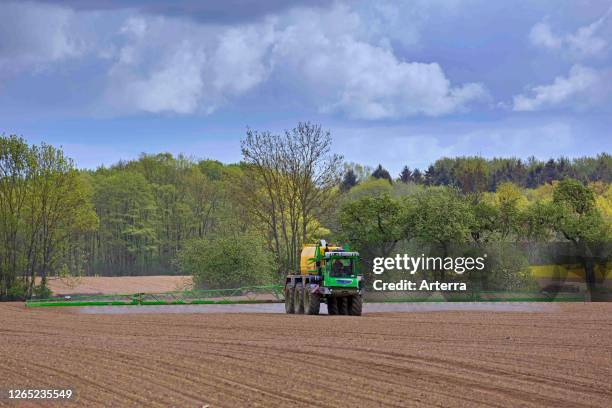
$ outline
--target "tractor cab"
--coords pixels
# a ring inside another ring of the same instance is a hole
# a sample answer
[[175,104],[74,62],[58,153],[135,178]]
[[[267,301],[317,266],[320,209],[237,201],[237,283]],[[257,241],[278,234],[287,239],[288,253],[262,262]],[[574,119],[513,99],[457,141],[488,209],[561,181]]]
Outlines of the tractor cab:
[[359,274],[359,253],[343,249],[345,248],[335,249],[336,248],[324,252],[322,261],[321,273],[324,286],[331,287],[358,288],[360,279]]

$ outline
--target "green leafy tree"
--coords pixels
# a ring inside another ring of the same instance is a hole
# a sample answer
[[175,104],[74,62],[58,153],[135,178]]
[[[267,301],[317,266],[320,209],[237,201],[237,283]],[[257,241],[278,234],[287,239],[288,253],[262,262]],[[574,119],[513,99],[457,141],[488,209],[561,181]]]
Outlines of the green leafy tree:
[[275,271],[272,253],[266,250],[260,238],[252,235],[240,235],[236,236],[226,236],[208,240],[207,239],[190,241],[178,254],[177,261],[181,273],[192,275],[197,288],[208,289],[214,289],[235,288],[243,286],[269,284],[274,282]]
[[405,220],[406,214],[406,208],[397,200],[385,194],[378,197],[370,197],[366,196],[344,204],[340,211],[340,224],[343,242],[347,242],[354,248],[359,250],[365,263],[369,266],[374,257],[388,257],[394,250],[400,240],[408,238],[409,231]]
[[595,204],[595,196],[593,191],[578,180],[572,179],[561,180],[554,188],[552,201],[535,203],[530,209],[527,215],[528,231],[534,237],[544,237],[552,235],[554,239],[564,239],[572,243],[583,267],[589,296],[595,295],[596,290],[595,267],[597,259],[605,264],[609,257],[609,241],[612,237],[612,226],[601,214]]
[[489,169],[487,161],[485,159],[478,157],[469,157],[467,158],[461,158],[457,160],[451,173],[457,181],[457,183],[460,186],[464,193],[479,193],[485,191],[489,184]]
[[100,244],[97,250],[97,263],[101,268],[100,273],[113,275],[136,274],[145,274],[154,261],[158,243],[156,231],[158,220],[158,208],[155,201],[152,186],[148,183],[143,175],[134,171],[125,171],[113,170],[109,176],[97,175],[93,200],[100,222],[100,226],[96,239]]
[[606,222],[595,205],[595,196],[592,190],[575,179],[567,179],[559,182],[553,191],[552,212],[552,228],[572,243],[578,250],[585,273],[586,282],[590,295],[594,293],[596,283],[595,278],[595,249],[598,243],[607,243],[612,236],[612,225]]
[[398,179],[400,182],[407,183],[413,181],[412,177],[412,173],[409,167],[408,166],[404,166],[404,167],[400,173]]
[[369,166],[356,163],[352,162],[345,162],[343,165],[344,174],[345,172],[352,171],[355,175],[358,183],[368,180],[371,176],[371,175],[374,170]]
[[470,234],[475,244],[479,246],[486,245],[487,243],[496,239],[500,230],[500,211],[494,206],[482,200],[478,200],[477,202],[471,204],[471,208],[473,212],[473,222],[470,228]]
[[493,207],[498,211],[498,218],[496,222],[496,226],[503,240],[509,237],[516,238],[520,235],[520,229],[522,212],[527,206],[527,200],[519,188],[514,184],[509,182],[505,182],[498,185],[497,191],[493,194]]
[[[448,256],[452,245],[461,244],[468,242],[475,220],[474,213],[468,201],[458,190],[446,187],[428,189],[411,197],[412,209],[408,221],[416,239],[422,243],[432,245],[441,251],[442,258]],[[439,273],[439,278],[444,279],[445,274],[442,269]]]
[[344,174],[340,185],[340,189],[342,192],[346,192],[350,190],[350,189],[358,184],[358,182],[357,177],[355,173],[352,169],[348,169]]
[[[33,293],[48,294],[46,287],[47,277],[64,269],[73,272],[81,269],[83,262],[83,241],[81,237],[88,231],[95,229],[97,220],[90,201],[90,195],[84,180],[74,168],[72,161],[63,155],[62,150],[46,144],[29,146],[24,140],[15,136],[4,137],[0,138],[0,298],[30,297]],[[40,277],[40,283],[35,282]]]
[[417,184],[423,184],[424,182],[424,177],[421,171],[418,168],[414,170],[412,174],[412,180]]
[[392,184],[392,178],[388,170],[384,169],[380,163],[378,166],[373,172],[371,176],[376,179],[382,179],[386,180],[390,183]]
[[28,204],[28,186],[33,176],[32,168],[36,163],[29,147],[24,140],[15,136],[1,137],[0,138],[0,280],[0,299],[25,294],[26,284],[24,279],[18,273],[25,270],[27,262],[24,257],[22,246],[22,232],[26,225],[26,208]]
[[393,195],[393,186],[390,185],[386,179],[379,179],[371,178],[371,179],[364,181],[360,183],[354,187],[345,195],[344,200],[347,201],[351,201],[356,200],[363,197],[378,197],[386,195]]

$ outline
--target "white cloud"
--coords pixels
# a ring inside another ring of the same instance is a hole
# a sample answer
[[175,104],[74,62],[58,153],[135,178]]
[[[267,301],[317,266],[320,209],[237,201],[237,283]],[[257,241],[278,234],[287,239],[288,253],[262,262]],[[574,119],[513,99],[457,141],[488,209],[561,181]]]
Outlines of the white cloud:
[[312,90],[308,90],[322,111],[341,111],[354,118],[371,119],[396,118],[422,114],[433,116],[448,114],[465,109],[469,103],[486,98],[487,94],[482,85],[473,83],[453,87],[438,63],[410,62],[399,59],[390,47],[383,45],[372,45],[355,33],[354,28],[361,24],[359,16],[343,7],[337,7],[325,16],[300,15],[294,17],[294,22],[279,33],[279,39],[274,48],[275,66],[287,66],[295,81],[305,80]]
[[582,58],[601,55],[606,49],[609,43],[604,39],[597,35],[612,13],[612,6],[602,17],[590,24],[579,28],[573,33],[562,35],[553,33],[551,26],[546,19],[534,25],[531,30],[529,36],[531,43],[537,46],[545,48],[565,51],[575,58]]
[[602,17],[591,24],[580,28],[573,34],[568,35],[566,40],[571,50],[576,54],[585,56],[592,55],[596,55],[602,52],[607,46],[607,41],[600,37],[596,36],[597,32],[604,23],[605,23],[612,11],[612,6]]
[[514,96],[513,110],[518,111],[534,111],[566,104],[570,102],[575,106],[580,106],[592,103],[595,98],[599,95],[600,86],[602,85],[602,74],[593,69],[579,65],[574,65],[571,69],[567,77],[557,76],[552,84],[536,86],[530,89],[531,96],[521,95]]
[[[485,100],[488,95],[483,85],[476,83],[453,84],[438,63],[412,61],[399,57],[384,34],[384,21],[408,23],[391,3],[381,6],[376,30],[370,29],[362,14],[341,3],[325,8],[300,7],[286,10],[279,15],[262,18],[251,23],[215,24],[185,18],[141,13],[133,9],[88,12],[31,3],[0,6],[14,14],[10,27],[18,32],[7,43],[11,48],[8,53],[0,47],[0,58],[17,53],[22,60],[55,61],[84,52],[80,44],[86,44],[89,56],[98,59],[106,73],[103,97],[98,110],[101,114],[120,115],[141,112],[190,114],[209,113],[269,82],[321,112],[336,112],[350,117],[371,120],[419,115],[436,116],[466,111],[473,102]],[[416,13],[414,19],[423,19]],[[417,35],[407,43],[416,41]]]
[[138,112],[191,114],[200,112],[210,113],[233,96],[239,96],[266,80],[268,70],[263,57],[269,45],[273,34],[268,22],[256,26],[212,27],[185,20],[161,17],[146,17],[128,18],[118,30],[124,43],[111,58],[114,62],[109,72],[109,81],[106,102],[118,113]]
[[530,40],[534,45],[553,49],[558,49],[562,47],[563,42],[562,38],[552,33],[551,27],[547,21],[543,21],[538,23],[534,25],[530,32],[529,36]]
[[259,26],[249,26],[229,29],[220,36],[219,43],[213,57],[214,85],[218,91],[239,94],[249,90],[266,80],[270,72],[268,49],[273,44],[275,35],[273,26],[269,21]]
[[[422,114],[432,116],[437,116],[452,113],[464,109],[468,103],[483,99],[487,94],[481,84],[469,84],[453,88],[438,63],[420,63],[399,61],[391,52],[360,43],[348,44],[342,52],[342,60],[333,61],[338,65],[337,85],[340,96],[336,102],[329,105],[329,109],[337,109],[357,118],[371,119],[394,118]],[[326,75],[322,70],[321,75]]]
[[527,93],[514,96],[513,101],[513,111],[534,111],[553,108],[570,107],[576,110],[581,110],[601,104],[609,99],[611,73],[609,69],[601,66],[601,61],[606,61],[608,42],[604,37],[609,30],[609,18],[612,13],[612,6],[599,18],[590,24],[578,28],[574,33],[564,34],[554,33],[547,19],[533,26],[529,35],[531,43],[540,47],[555,50],[566,56],[578,61],[591,57],[600,57],[599,63],[600,68],[596,69],[579,64],[573,65],[567,76],[557,76],[551,84],[532,86]]
[[0,26],[0,69],[4,70],[17,71],[28,68],[40,69],[45,64],[80,54],[82,45],[73,31],[71,26],[75,18],[75,13],[69,9],[50,5],[34,5],[30,3],[8,3],[0,4],[0,15],[2,15],[2,22]]
[[[120,82],[121,86],[123,101],[141,110],[155,113],[169,111],[180,113],[192,113],[197,109],[203,90],[203,82],[199,66],[205,62],[205,56],[193,50],[187,42],[178,47],[172,54],[168,56],[161,66],[153,71],[145,77],[122,76],[113,79]],[[133,60],[123,58],[121,64],[128,64]],[[118,68],[112,76],[118,77]]]
[[111,85],[106,99],[122,109],[185,114],[213,111],[233,98],[246,94],[270,79],[289,81],[322,112],[341,112],[351,117],[366,119],[398,118],[413,115],[442,115],[465,110],[471,102],[483,99],[488,95],[483,86],[475,83],[453,86],[437,63],[423,63],[403,61],[387,45],[373,45],[368,42],[368,32],[361,29],[362,23],[359,15],[341,4],[328,9],[298,9],[290,11],[281,18],[267,18],[254,24],[243,24],[227,27],[212,26],[179,19],[145,16],[129,17],[119,31],[125,43],[119,49],[109,76]]

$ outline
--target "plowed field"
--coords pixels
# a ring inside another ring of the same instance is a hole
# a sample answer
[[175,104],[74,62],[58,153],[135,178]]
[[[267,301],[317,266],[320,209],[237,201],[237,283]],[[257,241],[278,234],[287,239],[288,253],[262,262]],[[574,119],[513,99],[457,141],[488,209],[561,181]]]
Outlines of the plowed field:
[[[361,317],[322,316],[292,316],[271,313],[85,314],[74,308],[26,309],[21,303],[0,304],[0,388],[73,388],[78,406],[116,406],[239,407],[244,406],[281,407],[294,406],[337,407],[391,406],[612,407],[612,304],[561,304],[545,312],[440,311],[368,313]],[[0,405],[12,403],[0,398]]]

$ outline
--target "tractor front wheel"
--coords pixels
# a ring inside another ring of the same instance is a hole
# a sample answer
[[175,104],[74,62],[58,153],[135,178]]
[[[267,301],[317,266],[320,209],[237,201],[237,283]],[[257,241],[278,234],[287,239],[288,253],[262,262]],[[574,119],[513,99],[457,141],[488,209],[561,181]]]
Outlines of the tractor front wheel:
[[361,295],[355,295],[348,298],[348,314],[352,316],[361,316],[362,312],[362,310],[363,300]]
[[348,315],[348,297],[341,297],[337,299],[338,309],[338,314],[343,315]]

